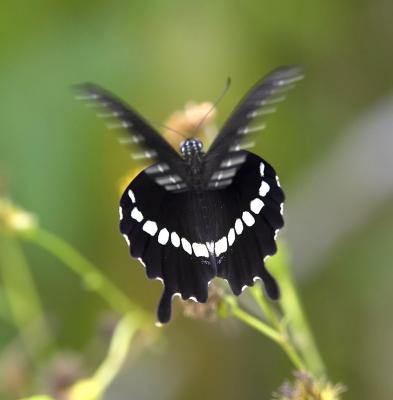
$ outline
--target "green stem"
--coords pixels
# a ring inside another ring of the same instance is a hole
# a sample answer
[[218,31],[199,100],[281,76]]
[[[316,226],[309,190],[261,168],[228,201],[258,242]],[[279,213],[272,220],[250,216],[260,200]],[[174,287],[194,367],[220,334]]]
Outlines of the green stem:
[[255,329],[263,334],[278,344],[282,348],[289,358],[295,367],[299,370],[306,370],[305,366],[303,362],[294,349],[289,341],[287,336],[282,334],[271,327],[259,319],[247,313],[247,312],[240,308],[236,300],[233,296],[225,296],[224,300],[230,308],[232,315],[239,319],[247,325]]
[[308,370],[316,376],[326,377],[326,369],[321,356],[317,347],[298,294],[295,285],[293,277],[289,267],[288,257],[288,253],[282,243],[279,244],[281,248],[277,255],[271,258],[268,263],[269,267],[275,274],[281,286],[282,298],[280,303],[283,311],[284,318],[286,319],[296,346],[302,355]]
[[122,292],[99,271],[96,267],[69,244],[58,236],[41,228],[37,228],[25,233],[22,237],[39,246],[55,256],[82,278],[87,287],[97,293],[115,310],[123,315],[132,313],[133,317],[144,321],[145,322],[151,323],[151,317],[139,307],[130,301],[128,297]]
[[[4,295],[8,303],[12,318],[18,330],[19,334],[24,346],[33,360],[41,347],[47,346],[53,343],[53,338],[50,330],[45,320],[43,308],[34,280],[29,267],[17,242],[13,237],[4,235],[0,241],[0,266],[3,283]],[[36,340],[31,341],[32,331]]]
[[255,301],[265,316],[276,330],[281,330],[282,325],[275,312],[264,295],[260,285],[256,284],[249,289]]
[[138,326],[135,324],[134,319],[127,314],[118,324],[112,338],[108,354],[105,360],[96,371],[93,377],[94,380],[99,383],[101,395],[118,374],[126,359],[129,352],[129,348],[133,337],[138,330]]

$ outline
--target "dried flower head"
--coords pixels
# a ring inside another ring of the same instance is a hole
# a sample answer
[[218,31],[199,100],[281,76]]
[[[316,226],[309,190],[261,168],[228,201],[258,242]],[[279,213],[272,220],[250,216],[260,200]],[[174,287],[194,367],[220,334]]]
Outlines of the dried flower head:
[[209,321],[213,321],[217,319],[218,314],[217,312],[221,302],[222,294],[222,290],[213,280],[209,286],[209,295],[207,303],[198,303],[191,299],[185,302],[182,302],[183,314],[188,317],[196,319],[205,319]]
[[[211,127],[211,125],[214,120],[216,113],[215,109],[212,110],[213,104],[210,102],[203,102],[201,103],[187,102],[183,110],[179,110],[175,112],[166,120],[165,125],[174,130],[185,134],[189,133],[193,133],[197,136],[202,134],[206,135]],[[164,138],[176,149],[178,149],[181,142],[183,140],[181,136],[168,129],[164,129]],[[198,127],[198,132],[194,132],[197,127]],[[203,121],[200,126],[201,121]]]
[[50,361],[46,379],[48,386],[48,392],[55,398],[61,400],[69,400],[68,390],[71,386],[85,375],[82,370],[82,363],[80,358],[78,355],[71,353],[60,353],[55,355],[54,359]]
[[315,378],[308,373],[298,371],[294,373],[295,380],[292,382],[285,382],[279,389],[277,393],[273,394],[273,399],[278,400],[340,400],[340,395],[345,391],[345,387],[340,384],[333,385],[325,380]]

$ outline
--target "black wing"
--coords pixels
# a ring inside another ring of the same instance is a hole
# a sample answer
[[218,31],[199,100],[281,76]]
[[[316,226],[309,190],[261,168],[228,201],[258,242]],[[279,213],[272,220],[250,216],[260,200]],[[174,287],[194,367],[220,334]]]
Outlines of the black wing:
[[120,229],[128,245],[131,256],[138,259],[145,266],[148,279],[160,279],[165,286],[158,309],[158,320],[163,323],[170,321],[172,297],[178,294],[185,300],[191,298],[199,302],[206,302],[208,293],[208,284],[213,277],[218,276],[227,280],[234,294],[239,295],[245,286],[252,286],[257,279],[262,279],[268,294],[272,299],[277,299],[279,295],[278,285],[264,266],[265,257],[276,253],[275,236],[283,224],[282,212],[284,197],[274,170],[266,161],[251,153],[244,151],[245,161],[234,178],[233,183],[222,190],[214,190],[206,191],[202,194],[191,191],[176,193],[166,191],[144,172],[140,173],[130,184],[122,196],[120,203]]
[[98,116],[112,120],[108,125],[109,128],[127,130],[127,136],[122,135],[118,137],[121,144],[136,145],[141,151],[130,153],[134,159],[151,159],[157,162],[146,170],[148,174],[152,175],[156,182],[167,190],[174,191],[186,188],[188,183],[188,179],[187,166],[182,158],[142,117],[123,101],[99,86],[91,83],[86,83],[75,86],[78,99],[86,101],[90,104],[98,108]]
[[275,70],[258,82],[238,105],[213,142],[204,158],[204,182],[208,187],[220,189],[230,185],[234,176],[239,168],[245,160],[244,154],[241,150],[252,148],[255,142],[250,141],[250,136],[255,133],[264,129],[266,116],[274,112],[277,104],[285,98],[285,93],[294,86],[294,83],[303,78],[302,69],[296,66],[285,66]]

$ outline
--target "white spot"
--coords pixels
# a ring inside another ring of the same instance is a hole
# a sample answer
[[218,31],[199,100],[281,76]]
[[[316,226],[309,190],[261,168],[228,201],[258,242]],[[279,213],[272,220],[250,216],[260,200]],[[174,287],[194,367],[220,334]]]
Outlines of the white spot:
[[144,224],[142,228],[145,232],[152,236],[154,236],[158,230],[158,228],[156,222],[148,220],[144,223]]
[[116,112],[117,111],[113,112],[99,113],[97,113],[97,117],[100,118],[107,118],[118,117],[120,116],[120,112]]
[[254,225],[255,221],[254,217],[247,211],[244,211],[242,215],[242,219],[246,225],[250,227],[250,226]]
[[250,208],[253,213],[258,214],[259,214],[264,205],[263,201],[258,198],[254,198],[250,203]]
[[215,243],[215,252],[217,257],[221,254],[225,253],[226,252],[228,247],[227,240],[226,236],[223,237]]
[[277,174],[275,178],[276,178],[277,185],[280,187],[281,187],[280,184],[280,182],[278,177]]
[[107,124],[107,128],[110,129],[128,128],[132,127],[134,125],[131,122],[127,121],[119,121],[121,122],[116,122]]
[[283,215],[284,211],[284,203],[281,203],[280,206],[280,214]]
[[229,168],[231,169],[221,170],[216,172],[212,175],[211,180],[216,180],[227,179],[233,177],[236,173],[236,168]]
[[75,95],[75,99],[78,100],[87,100],[98,99],[99,97],[99,95],[94,93],[87,93],[85,94],[81,94]]
[[221,163],[220,168],[227,168],[232,166],[241,164],[245,161],[246,157],[245,155],[237,155],[225,160]]
[[128,246],[130,246],[130,241],[127,235],[125,234],[123,234],[123,236]]
[[264,262],[270,258],[270,256],[268,255],[264,257],[263,260]]
[[179,247],[180,245],[180,238],[176,232],[172,232],[171,235],[171,243],[174,245],[172,246]]
[[133,203],[137,202],[136,201],[135,196],[132,190],[130,188],[128,191],[128,195],[132,202]]
[[263,162],[261,162],[260,165],[260,174],[262,178],[264,176],[264,172],[265,166]]
[[131,157],[135,160],[140,160],[145,158],[149,159],[157,156],[157,152],[155,150],[152,150],[148,151],[143,151],[145,152],[131,154]]
[[263,106],[271,104],[276,104],[283,101],[287,97],[283,96],[277,96],[272,98],[261,100],[259,103],[260,106]]
[[158,277],[156,277],[155,280],[157,280],[161,282],[163,285],[164,282],[162,278]]
[[137,221],[137,222],[141,222],[143,219],[144,218],[142,213],[139,211],[137,207],[134,207],[131,212],[131,217]]
[[177,175],[165,175],[165,176],[157,178],[156,181],[157,183],[161,185],[165,185],[169,183],[176,183],[181,181],[181,178]]
[[160,230],[158,237],[158,243],[162,245],[166,245],[169,239],[169,231],[165,228],[164,228]]
[[269,184],[265,181],[263,179],[261,185],[259,189],[259,194],[261,197],[265,197],[268,192],[269,192],[270,188]]
[[176,183],[178,184],[170,185],[165,185],[165,189],[169,191],[176,190],[184,189],[186,186],[186,184],[184,183],[180,183],[182,184]]
[[258,276],[254,276],[253,278],[253,282],[255,282],[259,280],[263,280]]
[[169,170],[169,166],[167,164],[163,163],[159,163],[151,166],[144,170],[148,174],[152,174],[161,173],[165,171]]
[[183,249],[189,254],[191,255],[192,253],[192,248],[190,243],[187,239],[183,238],[182,237],[181,241]]
[[190,300],[194,302],[198,302],[197,299],[193,296],[189,297],[188,300]]
[[[259,131],[265,129],[266,125],[264,124],[263,124],[256,126],[252,127],[248,127],[241,129],[238,130],[238,134],[246,134]],[[250,117],[254,117],[258,115],[259,114],[249,115],[251,114],[247,115]]]
[[255,145],[255,142],[251,141],[253,142],[246,142],[241,144],[237,144],[230,147],[229,151],[234,152],[251,148],[252,147]]
[[128,135],[126,136],[122,136],[118,137],[118,142],[123,145],[125,145],[133,143],[138,143],[144,140],[142,136],[138,135]]
[[274,235],[274,240],[276,240],[279,232],[279,229],[276,229]]
[[229,246],[232,246],[233,242],[234,244],[235,238],[235,232],[233,228],[232,227],[229,231],[228,236],[228,242]]
[[240,235],[243,231],[243,224],[241,220],[240,219],[236,219],[235,224],[235,230],[238,235]]
[[177,298],[175,297],[179,297],[180,299],[181,295],[179,292],[177,292],[172,295],[172,299]]
[[138,258],[138,261],[144,266],[142,267],[146,267],[145,263],[144,262],[141,258]]
[[242,285],[241,292],[242,292],[249,286],[245,285],[243,287]]
[[194,253],[196,257],[204,257],[208,258],[209,256],[209,254],[206,245],[202,243],[193,243],[192,246]]
[[119,208],[119,216],[121,222],[123,218],[123,213],[121,205]]

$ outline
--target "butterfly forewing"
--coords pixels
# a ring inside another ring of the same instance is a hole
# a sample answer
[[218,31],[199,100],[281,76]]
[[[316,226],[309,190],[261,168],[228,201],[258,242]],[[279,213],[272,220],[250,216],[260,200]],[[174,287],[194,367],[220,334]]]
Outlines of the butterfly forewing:
[[156,179],[157,183],[163,186],[168,190],[173,190],[184,189],[188,183],[187,167],[181,157],[140,115],[124,102],[106,90],[97,85],[89,83],[85,83],[75,87],[77,94],[77,98],[86,101],[89,105],[93,105],[97,111],[97,115],[108,120],[108,128],[119,129],[119,132],[123,132],[119,137],[120,143],[131,146],[131,155],[134,160],[144,160],[159,161],[149,169],[150,175]]
[[[227,168],[233,168],[238,169],[244,160],[238,153],[243,150],[247,150],[253,147],[255,143],[252,136],[265,129],[265,125],[266,117],[275,112],[277,106],[285,97],[286,92],[292,88],[296,82],[303,78],[303,74],[300,67],[292,66],[278,68],[260,81],[254,87],[237,106],[211,145],[205,157],[204,174],[204,180],[209,187],[214,188],[222,188],[228,186],[232,181],[222,177],[225,173]],[[221,171],[221,179],[217,179]]]

